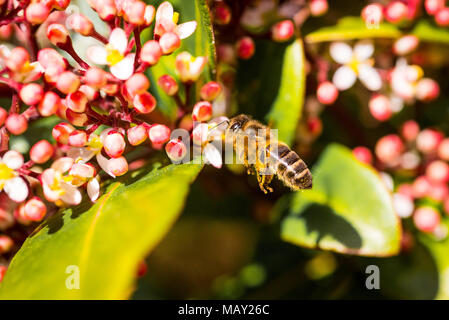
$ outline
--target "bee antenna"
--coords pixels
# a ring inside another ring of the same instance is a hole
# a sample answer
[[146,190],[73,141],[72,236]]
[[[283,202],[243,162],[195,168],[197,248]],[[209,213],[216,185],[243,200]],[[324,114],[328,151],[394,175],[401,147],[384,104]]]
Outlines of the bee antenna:
[[224,123],[228,123],[228,125],[230,121],[228,120],[230,119],[226,120],[225,120],[217,124],[211,128],[209,129],[209,133],[210,132],[216,129]]

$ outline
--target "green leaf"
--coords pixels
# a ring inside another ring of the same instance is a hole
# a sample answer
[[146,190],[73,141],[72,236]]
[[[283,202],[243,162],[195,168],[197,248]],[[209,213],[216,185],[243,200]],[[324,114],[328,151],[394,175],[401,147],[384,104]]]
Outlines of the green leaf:
[[365,22],[360,17],[346,17],[339,20],[335,26],[325,27],[321,28],[306,35],[305,40],[308,43],[314,43],[330,41],[375,38],[398,38],[401,34],[400,30],[393,25],[386,23],[381,23],[378,28],[374,28],[368,29]]
[[[7,273],[0,287],[0,299],[121,299],[129,297],[132,291],[138,263],[154,248],[175,222],[182,208],[191,183],[202,168],[200,165],[185,164],[183,165],[171,165],[159,170],[154,170],[129,182],[114,182],[107,189],[102,197],[93,205],[87,202],[58,214],[45,223],[27,239],[12,261]],[[66,280],[70,275],[66,271],[69,266],[79,266],[80,278],[80,288],[69,290],[66,286]]]
[[279,140],[284,141],[289,145],[293,142],[297,125],[301,115],[305,92],[305,77],[306,79],[304,50],[302,40],[298,39],[286,48],[284,55],[281,77],[281,81],[277,96],[267,117],[268,123],[278,130],[278,136]]
[[[203,73],[205,77],[205,81],[209,81],[215,77],[216,71],[216,59],[215,42],[209,9],[206,0],[175,0],[170,1],[174,7],[175,11],[179,12],[180,18],[179,23],[195,20],[198,24],[195,32],[190,37],[183,39],[181,47],[171,55],[162,57],[156,66],[150,68],[148,73],[151,81],[154,85],[150,89],[158,101],[158,105],[162,112],[173,119],[176,117],[176,105],[173,99],[165,94],[156,84],[159,77],[165,74],[169,74],[176,78],[175,67],[174,68],[176,55],[183,51],[187,51],[194,56],[204,56],[208,58],[208,63]],[[152,38],[152,32],[148,32],[142,37],[144,41]],[[156,8],[163,1],[156,1],[156,3],[152,3]]]
[[412,34],[418,37],[422,41],[434,42],[439,43],[444,43],[449,44],[449,30],[433,25],[428,21],[424,20],[420,20],[413,30]]
[[313,171],[314,185],[312,190],[293,193],[289,214],[282,222],[282,238],[286,241],[302,246],[327,250],[350,254],[370,256],[390,256],[398,253],[400,246],[400,222],[393,209],[391,196],[378,175],[372,168],[357,161],[348,148],[334,144],[327,148]]

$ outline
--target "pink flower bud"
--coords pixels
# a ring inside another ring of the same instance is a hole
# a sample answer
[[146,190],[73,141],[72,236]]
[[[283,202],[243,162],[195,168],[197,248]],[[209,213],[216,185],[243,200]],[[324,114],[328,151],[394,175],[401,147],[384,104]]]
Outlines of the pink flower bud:
[[294,26],[292,21],[290,20],[285,20],[280,22],[279,22],[272,27],[271,30],[273,40],[278,42],[282,42],[287,41],[293,36],[294,32]]
[[113,19],[117,16],[117,9],[115,5],[114,0],[95,0],[95,9],[102,20],[107,21],[109,21]]
[[67,43],[70,38],[70,36],[68,30],[62,24],[52,23],[54,24],[50,24],[47,28],[47,38],[56,46]]
[[100,89],[106,85],[107,83],[107,72],[99,68],[95,67],[90,67],[85,73],[84,78],[84,82],[88,85],[98,89]]
[[439,96],[440,90],[438,83],[435,80],[427,78],[423,78],[417,83],[416,90],[416,97],[420,100],[426,102],[428,102],[434,100]]
[[88,101],[88,99],[85,94],[80,91],[76,91],[72,93],[69,93],[66,97],[65,102],[68,108],[69,108],[75,112],[80,113],[84,112],[86,109]]
[[41,115],[45,117],[51,116],[52,115],[56,113],[59,107],[61,107],[61,98],[55,93],[51,91],[47,91],[49,92],[46,92],[43,98],[40,102],[38,106],[38,110]]
[[69,171],[69,175],[70,175],[82,178],[88,178],[86,179],[93,178],[96,174],[96,170],[94,166],[92,164],[88,163],[87,164],[80,162],[73,164]]
[[155,65],[159,60],[162,55],[162,51],[161,47],[158,42],[154,40],[151,40],[146,42],[143,46],[141,50],[140,57],[141,61],[148,63],[150,65]]
[[221,44],[217,46],[217,59],[222,62],[229,64],[231,64],[235,62],[236,55],[236,51],[234,47],[234,46],[227,44]]
[[413,120],[409,120],[404,123],[401,128],[401,134],[403,138],[407,141],[414,141],[417,137],[419,133],[420,129],[420,128],[417,122]]
[[402,153],[404,148],[404,146],[401,140],[397,135],[392,134],[383,137],[378,141],[375,147],[375,153],[379,160],[385,163],[390,165],[394,165],[397,160]]
[[220,84],[214,81],[211,81],[207,83],[201,88],[200,95],[203,100],[211,101],[217,98],[217,97],[221,91],[221,87]]
[[26,131],[28,127],[28,122],[26,118],[23,115],[19,114],[10,114],[6,120],[5,125],[8,131],[11,133],[15,135],[19,135]]
[[435,16],[435,22],[440,26],[444,27],[449,26],[449,8],[445,7],[438,11]]
[[0,254],[3,254],[9,252],[12,248],[14,244],[13,240],[8,236],[6,235],[0,235]]
[[68,26],[76,32],[84,36],[89,36],[92,32],[94,28],[92,23],[88,18],[83,15],[78,13],[75,13],[68,17],[67,22]]
[[145,11],[144,15],[145,25],[150,25],[153,21],[155,14],[155,10],[154,6],[150,5],[146,5]]
[[146,92],[150,86],[150,82],[149,82],[147,77],[142,73],[135,73],[127,80],[126,80],[125,84],[127,92],[131,94],[131,96],[133,96],[137,94],[142,94]]
[[449,215],[449,198],[446,198],[444,201],[443,205],[444,211],[447,214],[445,215]]
[[438,211],[431,207],[420,207],[414,212],[413,216],[413,220],[415,225],[420,231],[428,233],[433,232],[437,227],[440,223],[441,218]]
[[377,94],[372,97],[369,102],[369,108],[370,112],[375,119],[379,121],[385,121],[391,118],[392,114],[391,106],[390,105],[390,101],[386,96],[379,94]]
[[178,84],[175,79],[171,76],[167,74],[162,76],[158,79],[158,84],[167,95],[171,96],[175,95],[178,91],[179,87],[178,88]]
[[156,100],[150,93],[146,92],[142,94],[138,94],[134,97],[133,102],[134,108],[139,112],[145,114],[152,112],[155,109],[156,105]]
[[320,103],[327,105],[333,104],[336,100],[338,96],[339,93],[337,88],[336,87],[333,83],[329,81],[325,81],[320,84],[317,89],[317,98]]
[[445,138],[440,144],[438,148],[438,155],[442,160],[449,161],[449,138]]
[[25,220],[33,221],[37,222],[43,220],[46,214],[47,210],[46,206],[45,205],[42,200],[37,197],[35,197],[27,201],[24,207],[23,217],[21,217],[27,219]]
[[27,6],[25,10],[25,14],[26,20],[32,24],[40,24],[44,22],[48,17],[50,13],[50,9],[44,4],[39,2],[35,2]]
[[163,54],[167,55],[173,52],[180,47],[181,43],[181,40],[177,34],[173,32],[166,32],[161,36],[159,40],[159,44],[161,48]]
[[80,80],[78,76],[73,73],[69,71],[64,71],[59,77],[56,83],[56,85],[57,89],[63,93],[68,94],[74,92],[79,88],[80,84]]
[[313,117],[308,118],[306,124],[308,132],[314,136],[317,136],[321,134],[323,126],[320,118],[316,116],[311,116]]
[[192,139],[193,143],[200,146],[208,140],[208,129],[209,131],[208,124],[206,123],[200,123],[196,125],[192,132]]
[[411,198],[415,197],[413,195],[413,191],[412,184],[407,183],[403,183],[399,185],[397,189],[397,193],[401,194],[407,197]]
[[361,14],[362,19],[366,22],[364,23],[372,25],[377,25],[381,23],[383,19],[383,6],[380,4],[376,3],[374,4],[370,4],[364,7],[364,8],[361,13]]
[[425,129],[419,133],[417,137],[416,146],[417,144],[417,149],[423,153],[428,153],[437,152],[438,147],[441,142],[444,138],[444,135],[439,131],[432,129]]
[[128,164],[126,159],[122,156],[117,158],[113,158],[108,161],[108,170],[113,174],[116,176],[121,176],[128,172]]
[[59,143],[64,144],[68,144],[68,141],[70,133],[74,131],[75,129],[73,126],[67,123],[60,123],[56,125],[55,125],[52,131],[52,135],[55,140]]
[[87,139],[87,134],[85,131],[81,130],[73,130],[69,135],[68,139],[68,143],[70,146],[77,147],[82,147],[86,145],[88,138]]
[[419,41],[418,37],[414,35],[406,35],[396,40],[393,46],[393,52],[397,55],[406,55],[414,51],[418,47]]
[[371,152],[368,148],[361,146],[360,146],[353,149],[353,154],[359,161],[367,164],[371,164],[373,159],[372,153]]
[[209,120],[211,118],[212,114],[212,106],[210,102],[206,101],[201,101],[194,105],[192,115],[192,119],[195,121],[200,121],[200,122]]
[[40,141],[34,144],[30,151],[30,157],[32,161],[38,164],[42,164],[48,161],[52,156],[54,152],[53,146],[46,140],[40,140]]
[[440,160],[436,160],[434,161],[433,161],[427,166],[426,171],[426,175],[429,179],[431,181],[435,183],[445,183],[449,182],[449,165],[445,162]]
[[85,113],[78,113],[68,108],[67,107],[66,113],[66,117],[68,121],[72,124],[76,126],[83,126],[87,125],[88,121],[88,117],[87,116]]
[[131,145],[135,146],[140,144],[144,142],[148,136],[146,127],[142,124],[129,128],[127,131],[127,138]]
[[230,23],[232,16],[231,11],[228,5],[227,5],[223,2],[218,2],[215,7],[214,9],[214,13],[213,18],[214,16],[214,22],[219,25],[226,25]]
[[168,141],[169,140],[171,131],[170,130],[167,126],[160,124],[156,124],[151,126],[148,130],[148,134],[150,141],[154,144],[159,145],[164,143]]
[[120,157],[123,153],[125,149],[126,145],[123,135],[118,132],[114,130],[110,130],[112,131],[109,131],[104,140],[104,149],[108,156],[112,158],[116,158]]
[[28,51],[22,47],[16,47],[11,50],[10,54],[6,60],[6,67],[12,71],[15,72],[20,71],[25,64],[30,61],[30,59]]
[[186,155],[187,153],[187,148],[185,144],[181,141],[177,139],[172,139],[166,144],[165,149],[168,156],[172,161],[177,162],[181,161]]
[[50,3],[52,3],[54,9],[61,10],[61,11],[66,10],[70,3],[70,0],[50,0]]
[[146,9],[146,6],[144,2],[140,1],[132,1],[134,2],[129,2],[129,4],[125,5],[123,9],[124,11],[124,16],[126,20],[127,21],[135,25],[141,25],[145,23],[145,19],[144,17]]
[[421,176],[417,178],[413,181],[412,187],[413,197],[418,199],[427,196],[430,190],[431,186],[430,182],[426,176]]
[[328,11],[328,5],[327,0],[311,0],[309,3],[309,9],[312,16],[320,16],[324,14]]
[[1,127],[4,123],[8,115],[8,112],[4,109],[0,107],[0,125]]
[[43,89],[39,84],[35,83],[32,83],[24,85],[20,91],[20,97],[23,102],[29,105],[34,105],[39,103],[42,99],[44,95],[44,93]]
[[7,267],[3,265],[0,265],[0,283],[1,283],[6,273],[7,269]]
[[86,85],[81,85],[78,90],[83,93],[85,94],[89,101],[95,100],[99,95],[99,92],[93,87]]
[[255,45],[253,40],[251,37],[245,36],[238,41],[236,46],[238,57],[244,60],[248,60],[249,59],[254,55],[255,51]]
[[393,1],[389,3],[385,9],[385,16],[386,20],[392,23],[398,23],[405,19],[407,17],[408,9],[406,5],[400,1]]
[[4,40],[8,40],[12,35],[13,31],[13,27],[12,24],[8,24],[0,27],[0,39]]
[[435,15],[439,10],[443,9],[445,4],[445,0],[425,0],[424,4],[425,6],[426,12],[430,15]]

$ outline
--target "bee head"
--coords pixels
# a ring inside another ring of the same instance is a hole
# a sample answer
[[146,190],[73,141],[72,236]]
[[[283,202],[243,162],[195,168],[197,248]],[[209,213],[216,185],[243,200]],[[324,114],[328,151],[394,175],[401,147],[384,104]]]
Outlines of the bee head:
[[228,129],[230,132],[234,133],[238,131],[243,128],[243,127],[250,119],[250,117],[246,115],[242,114],[231,119],[230,120],[229,124]]

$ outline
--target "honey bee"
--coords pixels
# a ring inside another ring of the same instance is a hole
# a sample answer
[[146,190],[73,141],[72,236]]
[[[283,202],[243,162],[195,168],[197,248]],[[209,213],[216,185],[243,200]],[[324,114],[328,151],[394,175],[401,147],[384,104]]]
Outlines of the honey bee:
[[[246,115],[242,114],[230,119],[224,134],[226,141],[232,143],[234,150],[239,157],[243,157],[243,161],[248,170],[248,173],[255,173],[257,177],[260,189],[265,193],[274,191],[269,186],[274,176],[275,176],[291,189],[295,191],[302,189],[308,189],[312,188],[312,174],[303,160],[284,143],[273,139],[271,135],[268,127]],[[251,157],[253,161],[249,161]]]

